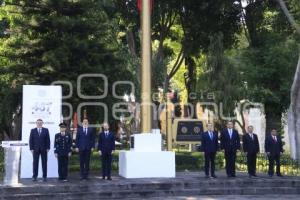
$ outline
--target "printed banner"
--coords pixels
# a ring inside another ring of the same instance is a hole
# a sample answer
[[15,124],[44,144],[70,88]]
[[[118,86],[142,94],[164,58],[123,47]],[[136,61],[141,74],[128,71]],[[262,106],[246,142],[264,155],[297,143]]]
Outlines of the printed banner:
[[[24,85],[23,88],[22,125],[22,141],[28,143],[31,129],[36,127],[36,119],[42,119],[44,123],[43,127],[48,128],[49,130],[51,144],[50,145],[50,150],[48,154],[48,177],[58,177],[57,166],[57,161],[54,155],[53,145],[55,134],[59,132],[59,125],[61,117],[62,97],[62,91],[61,86],[48,86],[28,85]],[[33,158],[31,153],[29,147],[23,147],[21,157],[21,169],[20,178],[31,178],[33,173]],[[41,158],[40,159],[39,168],[39,172],[38,177],[42,177],[42,173]]]

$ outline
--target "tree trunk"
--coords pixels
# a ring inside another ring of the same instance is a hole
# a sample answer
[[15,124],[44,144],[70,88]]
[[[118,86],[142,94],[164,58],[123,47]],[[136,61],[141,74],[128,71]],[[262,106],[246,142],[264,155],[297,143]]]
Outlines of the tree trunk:
[[197,118],[197,109],[196,111],[197,100],[190,97],[193,92],[197,92],[195,91],[196,81],[196,67],[195,63],[191,57],[186,57],[185,59],[185,63],[187,70],[187,71],[185,74],[185,84],[188,96],[187,102],[189,103],[189,108],[188,106],[190,116],[188,116],[192,118],[195,119]]
[[266,134],[270,134],[272,129],[276,129],[279,133],[281,131],[282,127],[282,113],[280,112],[274,112],[274,110],[272,110],[268,111],[268,106],[266,106],[265,109],[266,125]]
[[300,57],[299,55],[298,63],[293,83],[291,90],[291,102],[288,114],[288,130],[290,142],[291,152],[291,156],[296,159],[300,159],[300,114],[299,116],[300,110]]
[[[298,61],[298,62],[293,82],[291,90],[291,100],[290,107],[288,113],[288,132],[290,141],[291,155],[294,159],[300,159],[300,118],[298,114],[300,111],[300,55]],[[300,34],[300,28],[299,24],[297,24],[294,18],[289,11],[284,1],[282,0],[277,0],[277,1],[288,20],[290,24],[294,27],[298,34]]]

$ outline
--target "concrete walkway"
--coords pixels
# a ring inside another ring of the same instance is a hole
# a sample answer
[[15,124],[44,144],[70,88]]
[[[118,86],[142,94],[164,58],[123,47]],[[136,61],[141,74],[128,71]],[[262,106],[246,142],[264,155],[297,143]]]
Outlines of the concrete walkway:
[[222,196],[224,195],[220,195],[216,196],[190,196],[170,197],[164,197],[162,198],[158,197],[152,198],[148,198],[148,200],[150,199],[153,200],[247,200],[251,199],[256,200],[298,200],[300,199],[300,195],[259,195],[261,196],[255,195],[242,195],[244,196],[238,195],[228,195]]

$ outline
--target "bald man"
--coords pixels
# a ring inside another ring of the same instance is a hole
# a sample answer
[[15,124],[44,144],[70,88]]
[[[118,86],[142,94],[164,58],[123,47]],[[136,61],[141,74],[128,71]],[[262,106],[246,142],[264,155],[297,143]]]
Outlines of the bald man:
[[108,123],[104,123],[103,125],[103,129],[105,129],[99,134],[98,149],[99,155],[101,156],[102,164],[102,177],[104,180],[107,176],[107,180],[112,180],[111,178],[112,158],[112,154],[115,149],[115,137],[113,133],[109,130],[109,127]]

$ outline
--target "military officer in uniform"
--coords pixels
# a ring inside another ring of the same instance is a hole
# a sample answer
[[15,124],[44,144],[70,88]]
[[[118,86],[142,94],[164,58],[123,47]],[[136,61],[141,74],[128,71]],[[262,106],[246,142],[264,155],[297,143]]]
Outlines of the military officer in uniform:
[[68,164],[69,158],[71,155],[72,149],[72,138],[71,134],[66,132],[66,124],[64,123],[60,123],[59,125],[60,129],[60,133],[57,133],[55,136],[54,149],[55,157],[57,158],[58,164],[58,170],[59,180],[62,181],[67,182],[68,170]]

